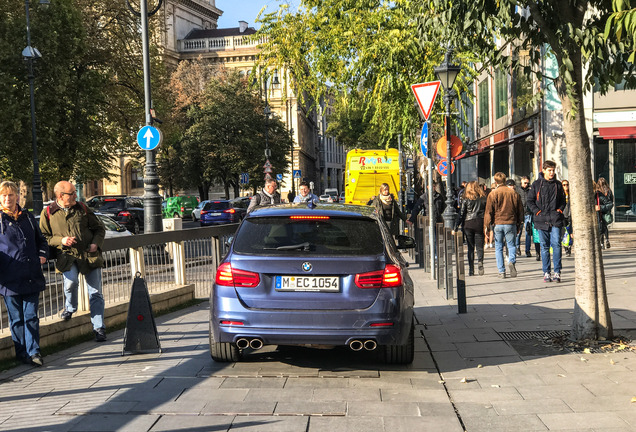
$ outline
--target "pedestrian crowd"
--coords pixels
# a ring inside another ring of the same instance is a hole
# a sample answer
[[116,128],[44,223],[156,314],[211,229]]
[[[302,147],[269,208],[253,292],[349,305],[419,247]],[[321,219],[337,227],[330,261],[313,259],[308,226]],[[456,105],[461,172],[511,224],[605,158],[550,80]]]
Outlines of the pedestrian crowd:
[[[459,190],[450,192],[454,195],[451,200],[457,207],[457,217],[452,230],[462,231],[467,248],[468,276],[484,275],[484,249],[495,248],[498,278],[517,277],[516,260],[520,256],[532,257],[532,244],[537,261],[541,261],[544,282],[560,282],[562,270],[562,253],[570,257],[574,240],[570,207],[570,184],[568,180],[558,180],[556,174],[556,163],[548,160],[543,163],[541,173],[532,184],[528,176],[521,177],[519,186],[502,172],[497,172],[493,177],[492,190],[477,181],[463,182]],[[604,178],[600,177],[594,185],[594,200],[602,248],[610,248],[608,225],[613,222],[612,213],[614,202],[613,194]],[[445,209],[446,193],[442,182],[433,184],[433,218],[436,223],[443,223],[442,215]],[[428,197],[425,191],[414,204],[409,221],[415,223],[418,213],[428,215]]]

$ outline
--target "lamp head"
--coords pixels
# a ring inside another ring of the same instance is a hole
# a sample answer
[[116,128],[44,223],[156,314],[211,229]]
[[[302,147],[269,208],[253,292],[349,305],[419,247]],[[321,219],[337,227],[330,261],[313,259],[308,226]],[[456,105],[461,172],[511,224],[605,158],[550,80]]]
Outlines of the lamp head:
[[29,45],[22,51],[22,55],[25,60],[34,60],[38,59],[42,57],[41,53],[35,48]]
[[435,73],[438,77],[441,82],[441,84],[445,91],[451,90],[458,75],[462,68],[452,62],[452,49],[448,48],[445,54],[444,60],[440,66],[434,68]]

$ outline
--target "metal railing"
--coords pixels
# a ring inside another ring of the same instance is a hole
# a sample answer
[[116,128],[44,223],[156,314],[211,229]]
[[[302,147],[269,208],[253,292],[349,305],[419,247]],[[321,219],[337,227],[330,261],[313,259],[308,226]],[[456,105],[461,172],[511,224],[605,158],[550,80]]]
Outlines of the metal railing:
[[[102,247],[105,266],[102,271],[102,288],[105,304],[110,304],[129,300],[130,292],[134,276],[139,272],[145,279],[150,293],[164,291],[180,285],[194,284],[196,298],[208,298],[218,264],[227,251],[227,241],[235,232],[238,224],[216,226],[106,239]],[[52,320],[64,306],[63,276],[55,271],[55,262],[49,261],[42,266],[46,282],[46,288],[40,296],[39,316],[41,320]],[[89,309],[86,293],[85,281],[80,276],[80,286],[78,290],[78,310],[84,311]],[[0,332],[8,328],[8,319],[4,302],[0,302]]]
[[185,39],[177,41],[177,48],[179,52],[220,51],[228,51],[248,47],[257,47],[261,44],[267,41],[267,37],[254,38],[256,37],[248,35],[246,36],[233,36],[195,39]]

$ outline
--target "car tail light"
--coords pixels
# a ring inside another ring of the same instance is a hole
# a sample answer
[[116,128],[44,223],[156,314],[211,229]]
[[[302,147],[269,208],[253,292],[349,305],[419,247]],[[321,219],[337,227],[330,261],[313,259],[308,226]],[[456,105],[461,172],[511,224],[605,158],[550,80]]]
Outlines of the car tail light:
[[402,285],[401,269],[397,266],[392,264],[387,264],[384,270],[373,271],[364,273],[356,274],[355,279],[355,284],[360,288],[366,289],[367,288],[388,288],[400,286]]
[[184,212],[185,211],[185,207],[181,206],[180,208],[181,212]]
[[233,208],[232,209],[228,209],[223,211],[223,213],[229,213],[233,214],[237,211]]
[[122,211],[118,213],[118,216],[121,217],[130,217],[133,215],[130,212],[126,211]]
[[226,262],[220,265],[217,270],[215,282],[217,285],[241,287],[256,287],[260,282],[260,278],[258,273],[251,272],[232,268],[231,264]]
[[199,213],[202,215],[204,215],[208,213],[208,211],[205,211],[203,210]]
[[371,322],[370,327],[389,327],[393,326],[393,322],[378,322],[376,323],[372,323]]
[[330,218],[329,216],[313,216],[310,215],[306,216],[290,216],[290,219],[295,220],[326,220]]
[[221,320],[220,323],[222,325],[228,325],[232,326],[233,325],[237,325],[241,326],[245,324],[241,321]]

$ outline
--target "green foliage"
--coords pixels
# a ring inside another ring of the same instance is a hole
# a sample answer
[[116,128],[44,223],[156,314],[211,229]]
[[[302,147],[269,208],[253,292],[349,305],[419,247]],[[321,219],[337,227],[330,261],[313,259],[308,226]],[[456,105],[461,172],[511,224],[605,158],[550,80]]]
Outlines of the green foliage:
[[[138,31],[138,19],[127,10],[124,2],[81,0],[56,0],[45,10],[38,8],[36,2],[31,2],[31,42],[43,55],[35,64],[35,107],[37,122],[38,153],[43,180],[50,185],[64,178],[80,178],[86,181],[108,177],[114,154],[134,153],[134,134],[143,123],[143,81],[141,71],[141,42]],[[0,90],[4,101],[0,108],[0,150],[7,160],[0,164],[0,175],[29,182],[32,178],[29,88],[26,68],[20,54],[26,44],[24,4],[19,2],[0,2],[0,11]],[[155,48],[153,55],[153,70],[159,77],[163,71]]]
[[[228,187],[236,186],[240,173],[249,173],[252,187],[261,185],[263,177],[264,152],[266,139],[272,154],[270,160],[276,173],[283,173],[287,168],[287,159],[291,146],[291,138],[282,121],[274,116],[266,120],[264,113],[264,102],[259,95],[238,72],[216,69],[200,60],[181,63],[173,76],[171,87],[174,93],[175,105],[173,121],[182,126],[182,132],[175,131],[175,147],[179,146],[178,156],[184,173],[189,173],[181,180],[188,182],[187,186],[198,187],[205,196],[211,183],[221,183]],[[160,150],[161,170],[161,182],[165,187],[172,180],[165,174],[170,171],[165,161],[176,163],[169,146]]]
[[627,39],[628,44],[632,47],[631,52],[628,58],[628,62],[634,63],[636,52],[636,7],[632,7],[630,0],[612,0],[613,12],[607,21],[604,31],[604,37],[606,41],[611,40],[610,37],[614,36],[619,45],[624,45],[623,39]]
[[[326,95],[338,95],[336,111],[330,131],[348,146],[362,145],[374,141],[373,148],[388,143],[399,133],[416,141],[415,135],[421,124],[410,85],[435,79],[433,67],[441,62],[441,53],[437,50],[424,49],[418,44],[416,22],[410,13],[410,0],[387,1],[383,0],[303,0],[296,13],[292,13],[284,4],[277,12],[266,14],[260,18],[262,26],[257,37],[266,36],[268,41],[263,45],[262,65],[291,71],[292,87],[297,95],[316,101]],[[357,126],[353,122],[363,122]]]
[[[541,74],[542,47],[547,47],[556,57],[560,75],[554,78],[557,90],[561,99],[567,98],[573,102],[573,110],[565,114],[575,115],[582,89],[589,91],[595,83],[603,93],[613,84],[622,80],[624,72],[630,77],[634,69],[625,50],[626,44],[618,40],[607,40],[602,36],[610,14],[610,2],[601,0],[560,2],[539,2],[508,0],[491,0],[480,2],[432,0],[426,1],[421,0],[413,3],[420,20],[418,27],[423,47],[432,49],[443,42],[450,42],[458,51],[472,53],[486,65],[496,67],[506,67],[512,70],[523,69],[527,72],[533,71],[539,79],[543,78]],[[522,63],[521,51],[529,57],[530,65]],[[580,69],[583,64],[589,66],[586,75],[581,77]],[[635,83],[631,76],[627,85]]]

